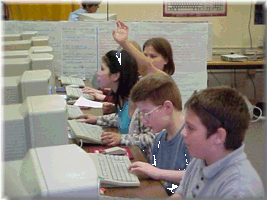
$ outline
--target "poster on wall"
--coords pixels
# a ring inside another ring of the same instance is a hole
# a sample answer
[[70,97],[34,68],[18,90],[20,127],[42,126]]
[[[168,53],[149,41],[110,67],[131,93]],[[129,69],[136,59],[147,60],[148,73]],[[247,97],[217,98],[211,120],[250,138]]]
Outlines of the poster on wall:
[[217,16],[226,16],[227,14],[227,9],[226,0],[212,1],[206,1],[202,0],[198,1],[182,1],[168,0],[164,0],[163,5],[163,17],[205,17],[210,16],[208,17]]

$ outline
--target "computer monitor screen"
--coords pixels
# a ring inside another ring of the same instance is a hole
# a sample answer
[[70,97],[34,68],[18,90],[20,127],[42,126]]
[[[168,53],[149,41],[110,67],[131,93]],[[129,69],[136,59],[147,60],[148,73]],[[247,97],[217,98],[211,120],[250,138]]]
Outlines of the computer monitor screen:
[[79,18],[79,21],[106,21],[110,20],[109,21],[113,20],[117,20],[117,14],[115,13],[109,13],[108,16],[108,20],[107,19],[107,13],[99,14],[101,13],[80,13],[82,14],[78,14]]
[[5,162],[5,195],[10,198],[31,198],[35,199],[48,198],[55,198],[59,197],[64,198],[69,198],[98,199],[100,183],[97,175],[97,171],[94,163],[90,156],[81,148],[74,144],[68,144],[70,145],[65,145],[46,147],[35,148],[29,150],[25,157],[21,160]]
[[3,60],[4,63],[3,64],[4,69],[3,71],[4,77],[15,76],[19,76],[23,74],[25,70],[30,70],[30,58],[28,57],[24,58],[8,58]]
[[67,114],[67,107],[65,99],[58,95],[43,95],[41,96],[33,96],[27,97],[25,101],[21,104],[6,105],[2,108],[4,108],[4,121],[3,125],[4,131],[3,137],[4,151],[4,160],[6,161],[20,159],[24,157],[27,152],[30,148],[50,146],[68,144]]

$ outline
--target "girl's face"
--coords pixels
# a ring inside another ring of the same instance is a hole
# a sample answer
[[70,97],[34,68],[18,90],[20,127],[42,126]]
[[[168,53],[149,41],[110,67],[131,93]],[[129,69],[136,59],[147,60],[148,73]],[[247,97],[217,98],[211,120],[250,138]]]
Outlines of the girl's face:
[[97,73],[98,78],[97,79],[98,83],[100,88],[109,88],[111,82],[113,82],[111,78],[110,72],[109,68],[106,63],[102,61],[101,67],[99,69]]
[[145,56],[150,58],[151,60],[152,58],[152,63],[156,68],[162,70],[163,72],[164,66],[164,65],[168,63],[168,59],[163,58],[163,56],[156,51],[152,46],[145,46],[144,51],[145,52],[143,52]]

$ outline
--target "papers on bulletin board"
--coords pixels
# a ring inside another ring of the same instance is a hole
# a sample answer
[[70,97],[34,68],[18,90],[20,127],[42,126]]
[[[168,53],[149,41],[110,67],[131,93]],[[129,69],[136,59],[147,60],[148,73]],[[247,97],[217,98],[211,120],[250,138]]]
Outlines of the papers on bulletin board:
[[82,96],[75,102],[74,106],[75,104],[75,106],[84,107],[98,108],[102,108],[103,104],[104,103],[94,101],[88,100]]

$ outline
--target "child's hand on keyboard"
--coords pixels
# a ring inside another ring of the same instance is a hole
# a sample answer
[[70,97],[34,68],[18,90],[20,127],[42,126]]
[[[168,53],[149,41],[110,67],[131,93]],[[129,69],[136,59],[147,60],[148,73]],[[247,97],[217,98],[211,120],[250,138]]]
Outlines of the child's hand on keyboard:
[[83,93],[93,93],[91,92],[102,94],[104,93],[100,90],[95,89],[87,86],[85,86],[82,90]]
[[120,144],[121,138],[121,134],[112,132],[103,132],[101,135],[101,140],[103,145],[112,146],[116,146]]
[[[147,163],[138,161],[136,162],[135,162],[129,165],[128,168],[129,171],[138,174],[140,173],[141,174],[152,178],[157,180],[158,178],[159,180],[160,173],[159,168],[155,167],[149,163]],[[138,176],[139,178],[139,175]]]
[[103,101],[105,99],[106,95],[95,92],[90,93],[92,92],[88,93],[91,94],[94,98],[95,101]]
[[81,115],[75,118],[76,119],[85,119],[84,122],[90,124],[96,124],[97,118],[98,117],[90,114],[83,114],[85,115]]
[[102,107],[103,113],[104,114],[110,114],[115,112],[115,104],[108,102],[104,102]]

